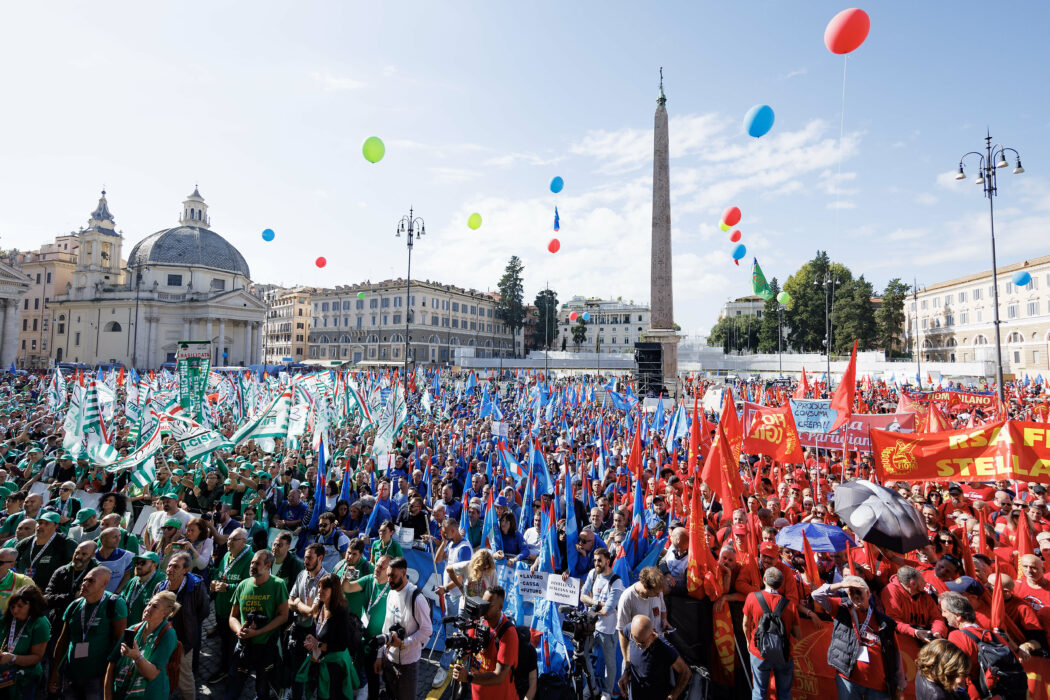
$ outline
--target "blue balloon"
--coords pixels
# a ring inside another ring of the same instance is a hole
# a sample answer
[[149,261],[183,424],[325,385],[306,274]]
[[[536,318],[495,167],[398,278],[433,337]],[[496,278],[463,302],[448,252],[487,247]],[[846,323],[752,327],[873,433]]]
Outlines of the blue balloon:
[[275,237],[275,232],[271,229],[267,228],[262,232],[262,236],[263,240],[268,242],[273,241]]
[[1029,272],[1025,271],[1018,271],[1012,276],[1012,280],[1015,286],[1022,287],[1027,286],[1031,281],[1031,276]]
[[590,321],[591,316],[589,312],[584,312],[583,316],[583,320],[586,321]]
[[732,257],[736,260],[743,259],[746,255],[746,248],[744,244],[740,244],[733,250]]
[[745,116],[743,125],[746,132],[751,136],[757,138],[761,137],[770,131],[774,123],[775,115],[771,107],[767,105],[756,105],[749,110]]
[[550,186],[550,190],[554,193],[560,193],[564,186],[564,181],[562,177],[556,175],[551,182]]

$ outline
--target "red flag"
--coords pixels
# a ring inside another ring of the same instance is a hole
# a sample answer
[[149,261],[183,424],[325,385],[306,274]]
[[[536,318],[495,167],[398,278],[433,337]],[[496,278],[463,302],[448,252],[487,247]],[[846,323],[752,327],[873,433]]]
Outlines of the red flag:
[[725,433],[724,420],[718,424],[716,440],[710,455],[704,465],[701,477],[703,482],[708,484],[719,497],[723,508],[730,511],[734,509],[743,490],[743,486],[739,474],[739,463],[733,456],[730,446],[730,442]]
[[743,438],[743,430],[736,412],[734,400],[731,389],[726,389],[721,414],[719,420],[719,430],[724,429],[733,457],[734,464],[739,461]]
[[694,395],[694,403],[691,428],[690,432],[687,462],[687,472],[690,478],[695,477],[697,470],[698,461],[701,438],[701,424],[698,414],[698,401]]
[[976,579],[977,577],[974,564],[972,550],[970,544],[969,537],[964,535],[961,539],[961,544],[960,551],[962,561],[966,575]]
[[1006,620],[1005,601],[1003,588],[1002,575],[1000,571],[1000,560],[996,558],[995,570],[996,580],[992,596],[990,618],[993,629],[1006,629]]
[[804,367],[803,367],[800,381],[793,395],[793,398],[802,399],[806,397],[810,390]]
[[803,457],[799,437],[790,405],[777,408],[766,407],[756,410],[751,424],[742,443],[748,453],[769,455],[778,461],[794,463],[803,462]]
[[820,584],[820,580],[819,570],[814,553],[809,543],[804,530],[802,533],[803,551],[803,555],[805,560],[805,571],[811,588],[816,589]]
[[124,386],[124,377],[125,369],[123,365],[120,366],[117,377],[116,382],[118,386]]
[[925,427],[923,432],[928,433],[933,433],[951,430],[952,428],[950,423],[941,410],[936,402],[930,402],[929,411]]
[[986,517],[985,508],[978,509],[979,532],[978,552],[983,555],[988,556],[990,555],[988,544],[986,538]]
[[642,464],[643,466],[640,428],[636,428],[632,445],[631,451],[628,457],[628,462],[627,466],[629,471],[633,474],[635,479],[639,479],[643,478]]
[[834,394],[830,404],[830,408],[836,410],[836,417],[828,432],[833,432],[848,422],[852,414],[856,389],[856,352],[857,342],[855,339],[850,360],[841,381]]
[[1018,522],[1016,537],[1015,547],[1017,551],[1017,560],[1020,561],[1021,557],[1027,554],[1035,554],[1027,516],[1023,511]]
[[852,551],[853,547],[847,543],[846,548],[846,553],[850,574],[856,576],[856,567],[853,556]]
[[705,530],[703,516],[703,509],[699,485],[694,483],[690,504],[688,527],[689,539],[686,572],[687,582],[687,591],[692,597],[700,599],[704,598],[704,558],[701,549],[706,547],[704,540]]

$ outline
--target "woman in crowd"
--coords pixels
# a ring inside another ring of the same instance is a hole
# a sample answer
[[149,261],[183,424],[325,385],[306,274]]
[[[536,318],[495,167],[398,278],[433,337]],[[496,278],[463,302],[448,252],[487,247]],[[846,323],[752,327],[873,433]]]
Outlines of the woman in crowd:
[[395,524],[390,520],[386,520],[379,526],[379,539],[373,542],[371,552],[371,559],[373,564],[382,556],[386,555],[391,557],[392,559],[405,556],[400,544],[393,537],[395,530]]
[[120,514],[123,525],[128,526],[128,502],[127,497],[123,494],[115,492],[109,492],[104,494],[100,500],[98,508],[98,516],[100,520],[112,513]]
[[251,544],[253,551],[267,548],[267,532],[265,527],[257,518],[258,507],[254,505],[249,505],[244,508],[242,520],[242,526],[248,533],[248,540]]
[[307,688],[315,688],[321,700],[352,700],[355,690],[361,686],[359,678],[351,662],[351,656],[356,652],[361,640],[353,638],[352,630],[360,630],[360,626],[352,626],[340,577],[335,574],[328,574],[318,583],[317,600],[314,606],[314,629],[305,639],[304,646],[310,652],[296,675],[292,690],[293,700],[302,700]]
[[485,591],[498,582],[498,578],[495,561],[491,552],[484,549],[476,550],[469,560],[452,564],[446,569],[447,577],[449,581],[445,586],[436,588],[435,592],[441,595],[438,591],[448,592],[458,588],[461,595],[461,609],[467,598],[480,602]]
[[187,495],[187,506],[191,512],[209,512],[214,510],[215,503],[219,501],[223,494],[223,485],[217,471],[211,470],[206,475],[202,482],[192,487]]
[[163,591],[154,595],[144,609],[142,622],[129,628],[134,637],[130,645],[124,640],[110,656],[104,682],[105,700],[123,700],[133,698],[145,700],[167,700],[170,690],[166,667],[178,643],[176,632],[168,620],[176,614],[180,607],[174,592]]
[[190,554],[192,561],[192,572],[199,575],[203,574],[210,565],[213,552],[213,540],[214,530],[211,523],[201,518],[193,518],[186,525],[184,538],[171,544],[165,552],[166,557],[177,551],[185,551]]
[[942,639],[936,639],[923,646],[916,660],[915,690],[917,700],[966,700],[968,696],[965,687],[970,668],[969,656],[949,641]]
[[36,697],[43,671],[42,662],[51,633],[51,626],[47,618],[48,605],[39,589],[31,585],[21,587],[8,601],[7,609],[0,621],[0,682],[11,683],[0,689],[0,698],[7,700],[29,700]]
[[520,532],[518,532],[516,519],[512,512],[506,511],[499,519],[499,523],[501,535],[502,549],[494,554],[494,559],[501,560],[506,558],[512,563],[519,561],[531,562],[536,557]]

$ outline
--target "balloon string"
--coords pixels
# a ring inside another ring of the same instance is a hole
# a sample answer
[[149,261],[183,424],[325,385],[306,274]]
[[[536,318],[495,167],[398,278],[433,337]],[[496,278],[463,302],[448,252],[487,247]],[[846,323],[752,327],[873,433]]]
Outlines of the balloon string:
[[848,54],[843,56],[843,75],[840,110],[840,126],[839,149],[840,153],[837,166],[837,173],[835,187],[836,198],[835,203],[834,230],[837,238],[839,231],[839,218],[841,187],[841,178],[842,162],[844,158],[844,122],[846,91],[846,73]]

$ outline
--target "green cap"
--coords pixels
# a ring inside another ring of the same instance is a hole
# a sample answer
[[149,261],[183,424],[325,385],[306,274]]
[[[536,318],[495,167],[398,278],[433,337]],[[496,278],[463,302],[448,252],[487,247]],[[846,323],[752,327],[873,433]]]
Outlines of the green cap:
[[171,518],[165,522],[163,527],[173,527],[177,529],[181,529],[182,525],[181,521],[175,518]]
[[42,453],[43,450],[38,446],[34,445],[29,449],[27,450],[27,454],[38,453]]
[[83,508],[77,512],[75,519],[78,524],[82,524],[91,518],[97,516],[97,511],[91,508]]
[[60,523],[60,517],[58,513],[53,511],[48,511],[41,514],[37,519],[38,522],[47,522],[56,524]]
[[71,454],[67,452],[63,452],[56,458],[59,460],[73,460],[73,458]]
[[185,475],[185,471],[181,469],[175,468],[177,469],[172,470],[172,474],[176,476],[183,476]]
[[138,555],[134,556],[133,561],[143,560],[147,560],[159,565],[159,557],[157,553],[151,551]]

